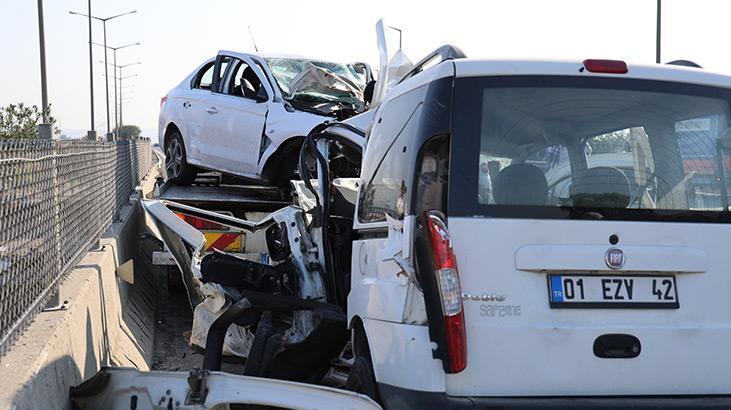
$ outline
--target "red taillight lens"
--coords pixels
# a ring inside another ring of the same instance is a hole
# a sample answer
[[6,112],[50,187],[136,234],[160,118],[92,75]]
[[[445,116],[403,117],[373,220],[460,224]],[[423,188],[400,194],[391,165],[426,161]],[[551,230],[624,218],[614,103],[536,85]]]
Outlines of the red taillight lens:
[[176,213],[179,218],[183,219],[187,223],[199,230],[229,230],[226,226],[197,217],[180,213]]
[[622,74],[626,74],[628,71],[628,66],[624,61],[618,60],[589,59],[588,59],[583,61],[583,65],[587,71],[595,73]]
[[430,236],[433,253],[439,291],[441,301],[447,347],[449,356],[451,373],[456,373],[465,369],[467,364],[466,333],[465,328],[464,315],[461,297],[461,289],[458,270],[450,236],[444,221],[438,212],[425,211],[425,218]]
[[166,96],[162,97],[160,101],[160,107],[162,107],[167,100],[168,98],[167,94]]

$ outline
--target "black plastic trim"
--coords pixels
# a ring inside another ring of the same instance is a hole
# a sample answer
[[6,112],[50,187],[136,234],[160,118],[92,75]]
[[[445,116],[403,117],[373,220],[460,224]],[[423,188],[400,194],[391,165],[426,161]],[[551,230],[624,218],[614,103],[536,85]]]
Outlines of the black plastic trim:
[[385,408],[392,409],[440,409],[453,408],[506,409],[613,409],[666,409],[670,408],[679,409],[701,408],[706,409],[726,409],[731,408],[731,395],[657,395],[635,396],[586,396],[496,397],[476,397],[450,396],[443,392],[432,392],[418,391],[394,386],[383,383],[378,383],[379,392]]
[[416,276],[418,281],[421,285],[424,296],[426,314],[430,340],[435,343],[436,347],[433,351],[433,357],[441,360],[445,373],[453,373],[448,350],[438,280],[433,256],[434,252],[431,242],[430,234],[424,214],[417,215],[414,237],[414,253]]
[[399,80],[400,83],[411,77],[415,76],[422,71],[425,65],[432,61],[435,57],[440,57],[440,62],[448,60],[467,58],[466,54],[459,48],[453,45],[446,44],[438,48],[415,64],[411,71],[410,71]]

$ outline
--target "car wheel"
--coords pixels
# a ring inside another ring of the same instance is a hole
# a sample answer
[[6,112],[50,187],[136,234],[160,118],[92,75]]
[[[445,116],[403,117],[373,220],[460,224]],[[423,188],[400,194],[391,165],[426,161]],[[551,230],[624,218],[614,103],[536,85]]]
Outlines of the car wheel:
[[165,153],[165,166],[168,180],[174,183],[184,185],[189,185],[195,180],[197,173],[194,167],[188,164],[183,139],[179,131],[174,131],[170,136],[169,142],[167,143]]

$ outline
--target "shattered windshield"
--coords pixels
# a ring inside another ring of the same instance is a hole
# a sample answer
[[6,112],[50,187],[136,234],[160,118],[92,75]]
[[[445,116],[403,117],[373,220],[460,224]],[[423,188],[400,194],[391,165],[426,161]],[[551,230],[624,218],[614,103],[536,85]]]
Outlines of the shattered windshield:
[[322,115],[333,116],[340,118],[346,118],[363,111],[365,107],[363,100],[363,89],[361,84],[352,68],[344,64],[314,60],[287,58],[268,58],[266,60],[274,77],[284,96],[294,108]]

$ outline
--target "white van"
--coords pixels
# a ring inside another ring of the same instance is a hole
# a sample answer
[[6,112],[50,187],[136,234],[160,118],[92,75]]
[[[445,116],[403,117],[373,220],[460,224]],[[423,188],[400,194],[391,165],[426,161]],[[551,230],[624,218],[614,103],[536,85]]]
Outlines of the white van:
[[462,58],[458,50],[444,48],[422,63],[386,95],[374,117],[365,148],[356,209],[347,313],[355,354],[348,387],[380,400],[388,408],[426,408],[539,405],[566,406],[731,406],[731,356],[725,353],[731,342],[731,275],[725,255],[731,243],[728,178],[731,170],[731,78],[695,68],[656,65],[644,66],[609,60],[574,62],[485,61]]

